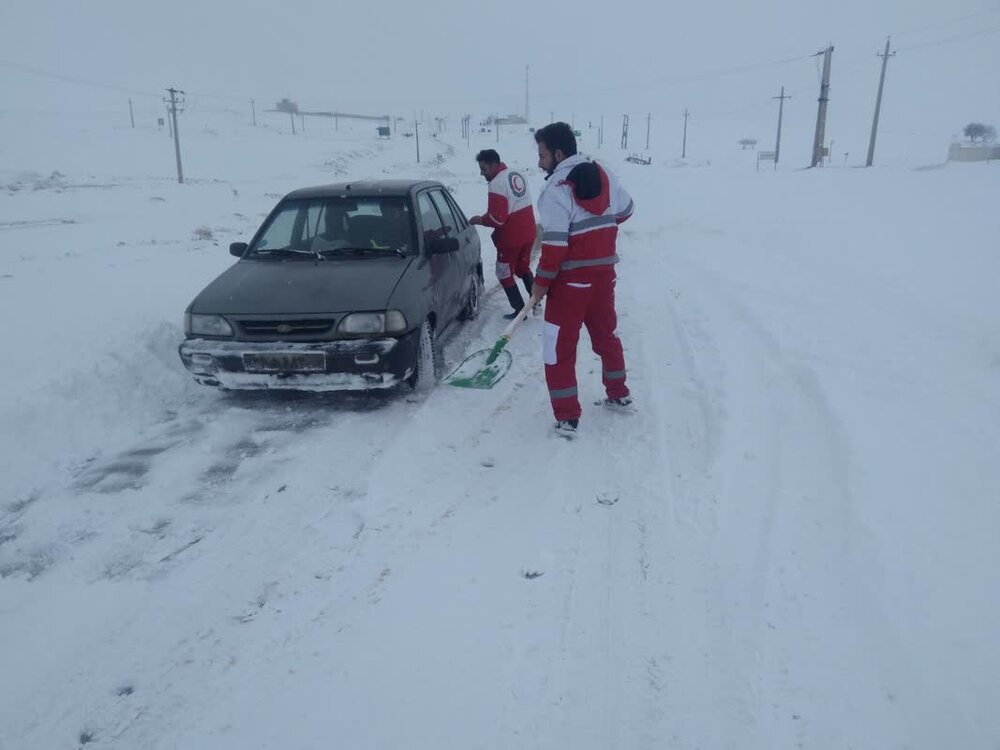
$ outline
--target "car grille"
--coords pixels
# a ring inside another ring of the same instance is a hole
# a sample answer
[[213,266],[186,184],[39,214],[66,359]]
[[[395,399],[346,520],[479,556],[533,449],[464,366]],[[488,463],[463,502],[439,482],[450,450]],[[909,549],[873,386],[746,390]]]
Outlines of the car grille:
[[281,336],[315,336],[323,334],[332,329],[335,323],[335,319],[312,319],[308,320],[243,320],[238,322],[244,333],[250,336],[270,337]]

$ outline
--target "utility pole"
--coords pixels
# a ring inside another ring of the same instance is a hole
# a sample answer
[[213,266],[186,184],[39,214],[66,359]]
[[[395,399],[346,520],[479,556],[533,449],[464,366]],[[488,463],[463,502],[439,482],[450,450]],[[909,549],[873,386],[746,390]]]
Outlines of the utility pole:
[[779,113],[777,129],[774,164],[776,169],[780,156],[781,133],[783,110],[783,103],[785,99],[789,99],[792,97],[784,95],[784,86],[782,86],[780,96],[778,97],[772,97],[772,99],[779,99]]
[[826,118],[829,99],[830,73],[832,54],[834,47],[832,45],[818,53],[824,55],[824,60],[817,118],[811,166],[815,167],[822,164],[823,154],[823,144],[825,137]]
[[884,51],[881,55],[882,59],[881,71],[874,114],[866,165],[870,167],[873,163],[875,143],[880,112],[884,83],[888,59],[896,54],[895,52],[890,53],[890,39],[888,36]]
[[647,121],[646,144],[646,150],[649,150],[650,137],[650,133],[651,113],[647,113]]
[[129,103],[131,126],[134,130],[135,127],[134,118],[133,105],[130,97]]
[[600,120],[600,125],[598,137],[598,146],[602,148],[603,144],[604,119],[603,114],[602,113]]
[[251,100],[252,118],[252,123],[255,128],[257,124],[256,122],[255,107],[255,102],[252,98]]
[[524,114],[526,122],[530,122],[529,99],[529,76],[530,66],[526,65],[525,72],[525,103]]
[[166,118],[168,126],[168,137],[173,138],[173,128],[172,121],[170,113],[170,106],[168,101],[165,106],[166,110],[167,117]]
[[183,104],[184,99],[177,99],[177,94],[184,94],[184,92],[173,88],[166,89],[170,95],[169,110],[172,121],[173,135],[174,139],[178,182],[183,184],[183,175],[180,150],[178,129],[176,116],[178,105]]
[[686,141],[687,127],[689,115],[688,109],[686,108],[683,114],[684,118],[683,143],[682,141],[682,159],[686,157]]
[[500,119],[498,114],[495,114],[494,118],[495,132],[495,139],[497,143],[499,143],[500,125]]
[[623,150],[627,149],[628,135],[628,126],[629,118],[626,113],[623,117],[622,135],[621,142],[621,147]]
[[417,163],[420,163],[419,140],[419,124],[415,119],[414,123],[416,142],[416,151]]
[[294,120],[294,112],[290,111],[289,113],[290,117],[292,132],[293,135],[297,134],[296,133],[295,125]]

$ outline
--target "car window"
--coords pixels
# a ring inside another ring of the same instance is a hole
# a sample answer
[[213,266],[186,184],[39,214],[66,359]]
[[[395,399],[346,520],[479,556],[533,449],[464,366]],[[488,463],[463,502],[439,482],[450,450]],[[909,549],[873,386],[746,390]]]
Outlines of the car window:
[[463,212],[449,192],[446,191],[444,194],[448,202],[448,203],[459,222],[459,226],[464,229],[468,226],[468,222]]
[[273,219],[262,234],[254,244],[254,248],[260,250],[287,247],[292,244],[291,240],[298,211],[294,210],[281,210]]
[[324,213],[325,206],[321,204],[313,203],[306,207],[305,212],[306,213],[303,234],[301,238],[303,244],[308,244],[318,234],[323,230],[322,218]]
[[443,220],[446,230],[446,236],[455,237],[459,234],[460,226],[449,205],[444,193],[440,190],[429,190],[430,196]]
[[438,237],[444,236],[444,227],[439,215],[430,198],[427,192],[423,192],[417,195],[417,205],[420,213],[423,236],[425,243]]
[[[406,254],[413,251],[413,211],[403,196],[373,197],[357,197],[333,196],[285,201],[270,219],[250,249],[251,255],[285,258],[293,253],[306,257],[315,257],[316,252],[332,255],[366,251],[366,257],[376,257],[379,251]],[[440,219],[435,225],[440,229]]]

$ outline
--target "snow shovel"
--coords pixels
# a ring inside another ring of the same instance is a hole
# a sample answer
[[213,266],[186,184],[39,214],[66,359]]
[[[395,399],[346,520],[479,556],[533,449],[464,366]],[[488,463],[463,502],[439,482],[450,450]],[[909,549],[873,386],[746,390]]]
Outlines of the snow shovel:
[[489,389],[494,387],[510,369],[512,362],[512,356],[505,348],[517,327],[523,322],[529,310],[526,304],[513,320],[491,349],[482,349],[471,354],[443,381],[447,384],[457,387],[477,389]]

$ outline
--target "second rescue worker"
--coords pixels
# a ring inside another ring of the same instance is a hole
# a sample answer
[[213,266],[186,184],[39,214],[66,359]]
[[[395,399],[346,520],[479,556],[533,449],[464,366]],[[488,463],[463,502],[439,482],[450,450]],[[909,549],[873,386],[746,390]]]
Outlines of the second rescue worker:
[[[481,174],[488,183],[488,202],[487,213],[469,218],[469,223],[494,229],[492,238],[497,250],[496,275],[507,296],[513,311],[503,316],[508,319],[514,318],[524,305],[524,300],[517,286],[516,277],[521,279],[528,294],[532,293],[534,279],[530,268],[531,254],[537,234],[534,208],[525,178],[522,174],[507,167],[495,150],[487,149],[479,152],[476,157]],[[532,311],[536,314],[541,312],[540,307],[535,307]]]

